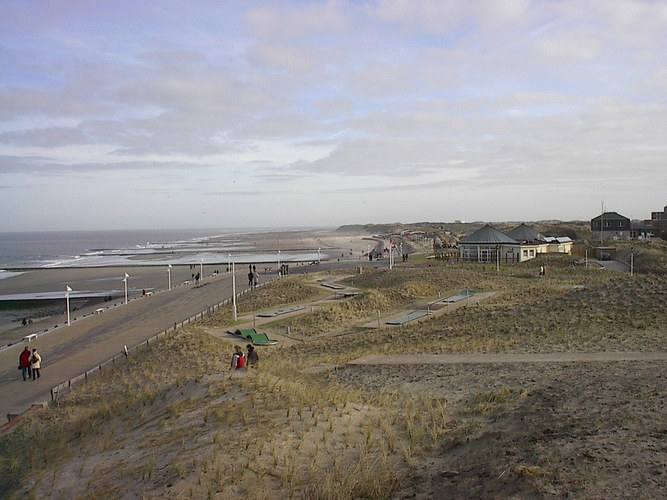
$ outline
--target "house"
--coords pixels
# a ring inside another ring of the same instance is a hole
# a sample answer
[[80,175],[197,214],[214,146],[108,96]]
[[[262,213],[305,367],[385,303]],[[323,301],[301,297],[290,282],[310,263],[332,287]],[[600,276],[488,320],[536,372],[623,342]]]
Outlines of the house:
[[[495,262],[498,260],[503,263],[508,262],[520,262],[522,261],[520,244],[516,240],[487,224],[479,230],[464,238],[459,243],[459,250],[460,260],[464,261],[483,262]],[[535,254],[534,249],[530,258],[534,258]]]
[[611,240],[615,241],[620,240],[630,240],[632,236],[630,219],[615,212],[606,212],[591,220],[591,228],[593,240],[601,240],[599,241]]
[[464,261],[493,262],[497,259],[504,263],[509,262],[522,262],[533,259],[540,254],[555,253],[572,254],[573,241],[568,237],[547,237],[525,224],[521,225],[505,234],[488,225],[461,240],[459,244],[460,259]]
[[566,254],[571,255],[574,242],[568,237],[545,237],[545,241],[548,245],[548,253],[562,253]]
[[643,239],[650,239],[654,237],[663,237],[663,239],[667,239],[667,206],[665,206],[662,212],[651,212],[651,219],[645,220],[637,223],[633,223],[631,232],[632,238]]

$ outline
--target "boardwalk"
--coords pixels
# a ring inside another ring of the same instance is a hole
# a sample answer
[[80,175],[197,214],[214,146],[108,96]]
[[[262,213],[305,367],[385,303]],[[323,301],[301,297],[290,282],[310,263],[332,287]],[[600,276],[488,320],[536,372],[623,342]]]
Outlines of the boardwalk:
[[[17,367],[19,354],[25,344],[20,343],[0,353],[0,415],[3,420],[8,413],[21,413],[33,403],[50,401],[50,388],[98,365],[123,351],[123,345],[134,346],[181,321],[199,313],[231,296],[231,275],[225,274],[205,280],[202,285],[188,285],[137,299],[126,305],[120,306],[75,322],[69,327],[62,327],[43,335],[36,341],[31,343],[31,347],[37,347],[44,358],[41,378],[35,381],[23,381]],[[247,289],[242,280],[237,279],[237,292]]]

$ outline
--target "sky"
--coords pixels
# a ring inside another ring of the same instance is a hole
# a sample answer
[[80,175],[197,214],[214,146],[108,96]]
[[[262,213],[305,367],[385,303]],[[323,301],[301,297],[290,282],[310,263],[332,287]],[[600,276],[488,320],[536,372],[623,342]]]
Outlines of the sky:
[[320,227],[384,222],[590,220],[603,209],[641,220],[667,205],[667,2],[630,0],[478,0],[272,1],[232,0],[136,1],[132,2],[0,0],[0,231],[175,228]]

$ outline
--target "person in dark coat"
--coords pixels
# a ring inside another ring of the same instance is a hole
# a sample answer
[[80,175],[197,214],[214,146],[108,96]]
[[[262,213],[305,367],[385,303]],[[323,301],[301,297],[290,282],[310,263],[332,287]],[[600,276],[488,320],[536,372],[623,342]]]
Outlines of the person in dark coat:
[[248,365],[251,366],[256,366],[258,362],[259,359],[257,354],[252,344],[248,344],[247,347],[247,355]]
[[22,370],[22,376],[24,381],[31,378],[32,376],[31,364],[30,360],[31,354],[30,349],[26,346],[24,350],[21,353],[19,357],[19,365]]

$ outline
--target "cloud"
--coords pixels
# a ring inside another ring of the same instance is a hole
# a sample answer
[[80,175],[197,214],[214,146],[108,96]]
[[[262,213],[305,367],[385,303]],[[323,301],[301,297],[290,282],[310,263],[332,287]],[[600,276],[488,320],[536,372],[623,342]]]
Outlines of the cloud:
[[[588,216],[590,200],[617,196],[632,205],[635,214],[664,205],[664,136],[667,104],[666,5],[642,0],[575,2],[408,0],[294,2],[232,2],[175,2],[167,9],[156,4],[98,5],[73,1],[66,5],[7,3],[0,8],[0,182],[4,187],[0,210],[15,216],[20,227],[49,223],[16,208],[26,192],[20,186],[35,186],[45,203],[59,208],[62,190],[81,205],[95,197],[110,228],[115,221],[119,186],[132,186],[124,215],[144,226],[157,220],[139,215],[152,208],[188,223],[188,214],[233,212],[236,208],[224,198],[261,197],[262,203],[246,208],[259,219],[301,222],[303,203],[313,203],[319,208],[307,211],[309,221],[364,217],[400,218],[368,207],[390,196],[402,214],[422,221],[441,209],[435,200],[447,200],[448,207],[463,206],[493,204],[493,214],[517,214],[515,198],[529,195],[536,205],[524,210],[558,211],[567,199],[568,211]],[[68,213],[57,209],[40,212],[66,226]],[[456,218],[473,218],[461,212]]]

